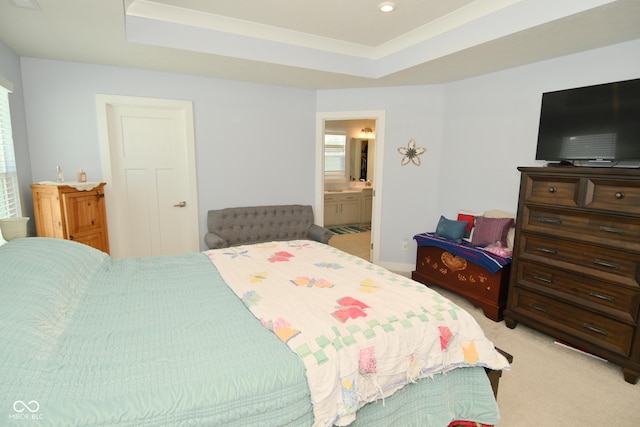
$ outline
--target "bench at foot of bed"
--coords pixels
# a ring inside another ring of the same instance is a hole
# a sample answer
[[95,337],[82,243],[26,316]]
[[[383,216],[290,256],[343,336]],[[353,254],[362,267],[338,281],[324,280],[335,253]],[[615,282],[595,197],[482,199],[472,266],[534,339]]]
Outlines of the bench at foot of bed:
[[441,248],[433,246],[419,246],[417,251],[416,270],[412,272],[412,279],[429,286],[433,285],[453,292],[464,297],[473,304],[482,308],[486,317],[495,321],[503,320],[503,311],[506,307],[510,265],[505,266],[495,273],[491,273],[484,268],[454,255]]
[[[497,398],[499,381],[502,375],[503,371],[499,370],[493,370],[485,368],[491,384],[493,390],[494,396]],[[496,350],[505,357],[510,364],[513,362],[513,356],[510,354],[496,347]]]

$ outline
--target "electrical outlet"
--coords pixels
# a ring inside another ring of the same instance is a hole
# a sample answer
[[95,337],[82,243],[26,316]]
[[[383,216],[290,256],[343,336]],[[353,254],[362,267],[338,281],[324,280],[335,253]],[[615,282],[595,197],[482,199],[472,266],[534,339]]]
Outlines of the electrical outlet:
[[404,251],[408,251],[409,247],[409,242],[405,240],[403,240],[401,244],[401,250]]

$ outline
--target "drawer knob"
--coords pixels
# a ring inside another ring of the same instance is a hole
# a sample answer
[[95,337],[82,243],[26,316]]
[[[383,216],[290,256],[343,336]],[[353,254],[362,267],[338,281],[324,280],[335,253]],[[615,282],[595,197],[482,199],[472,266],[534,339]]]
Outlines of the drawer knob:
[[542,282],[547,283],[553,283],[553,279],[548,277],[543,276],[536,274],[534,274],[533,277],[535,279]]
[[529,307],[533,309],[541,312],[545,312],[545,314],[548,310],[544,307],[536,304],[531,303],[530,302]]
[[540,222],[546,224],[558,225],[562,225],[562,220],[554,218],[542,218],[541,217]]
[[599,226],[599,230],[605,232],[617,234],[625,234],[625,230],[617,228],[604,226]]
[[603,294],[596,292],[589,292],[589,295],[593,297],[611,302],[612,302],[616,299],[612,296]]
[[595,264],[600,266],[609,268],[614,269],[619,269],[620,267],[620,265],[615,263],[603,260],[598,259],[594,259],[593,262]]
[[600,328],[597,327],[588,323],[584,323],[583,326],[585,328],[589,330],[605,336],[608,335],[608,331],[604,329]]
[[615,194],[615,198],[619,200],[624,198],[625,196],[624,192],[616,192]]
[[554,193],[558,190],[554,187],[552,186],[548,188],[549,193]]
[[537,251],[549,254],[557,254],[557,250],[556,250],[552,248],[540,247],[536,247],[536,249]]

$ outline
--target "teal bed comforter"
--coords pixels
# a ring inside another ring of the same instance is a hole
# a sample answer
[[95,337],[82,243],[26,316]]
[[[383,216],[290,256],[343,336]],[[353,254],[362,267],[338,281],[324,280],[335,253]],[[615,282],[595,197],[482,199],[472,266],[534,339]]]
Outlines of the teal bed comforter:
[[[87,246],[59,239],[29,238],[15,240],[0,248],[0,425],[44,426],[311,426],[314,421],[304,364],[295,353],[257,320],[227,285],[204,253],[165,257],[114,259]],[[498,422],[498,410],[487,378],[482,368],[466,368],[418,381],[384,400],[362,407],[355,424],[366,426],[384,425],[445,427],[452,418]]]
[[312,423],[309,395],[303,365],[293,353],[244,308],[242,303],[224,283],[205,255],[199,253],[167,257],[113,260],[103,253],[82,245],[55,239],[21,239],[0,247],[1,294],[0,309],[0,424],[63,426],[101,426],[254,425],[258,426],[303,425]]

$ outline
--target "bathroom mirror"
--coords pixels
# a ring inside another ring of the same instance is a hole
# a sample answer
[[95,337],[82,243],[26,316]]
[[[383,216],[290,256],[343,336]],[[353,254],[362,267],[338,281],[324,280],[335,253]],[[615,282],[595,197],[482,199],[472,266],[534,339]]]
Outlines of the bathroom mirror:
[[357,181],[361,180],[368,181],[373,181],[373,164],[375,148],[375,139],[357,138],[352,138],[350,141],[350,179]]

